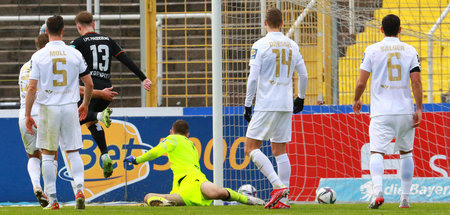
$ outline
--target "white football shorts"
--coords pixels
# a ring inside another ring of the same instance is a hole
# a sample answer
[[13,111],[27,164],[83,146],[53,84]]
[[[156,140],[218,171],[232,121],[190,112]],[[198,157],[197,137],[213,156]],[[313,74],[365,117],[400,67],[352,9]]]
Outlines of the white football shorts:
[[[32,154],[37,150],[38,150],[36,146],[36,140],[37,132],[36,128],[33,127],[34,134],[33,135],[29,133],[26,129],[25,122],[26,121],[25,118],[20,118],[19,116],[18,125],[19,123],[19,128],[21,135],[22,140],[25,148],[25,150],[28,154]],[[35,120],[39,120],[37,116],[33,116],[34,121]]]
[[39,116],[39,120],[37,124],[38,129],[37,142],[37,148],[46,149],[52,151],[57,151],[59,145],[62,151],[75,150],[82,148],[82,144],[81,129],[78,114],[78,108],[76,103],[70,103],[72,104],[60,105],[40,105]]
[[413,148],[415,130],[416,129],[412,128],[413,122],[413,115],[384,115],[372,117],[370,123],[369,128],[370,146],[370,150],[375,152],[386,153],[388,144],[392,142],[393,138],[395,138],[395,151],[399,150],[404,152],[411,151]]
[[269,140],[276,143],[286,143],[291,141],[292,131],[292,112],[268,111],[256,111],[253,115],[247,130],[246,137],[258,140]]

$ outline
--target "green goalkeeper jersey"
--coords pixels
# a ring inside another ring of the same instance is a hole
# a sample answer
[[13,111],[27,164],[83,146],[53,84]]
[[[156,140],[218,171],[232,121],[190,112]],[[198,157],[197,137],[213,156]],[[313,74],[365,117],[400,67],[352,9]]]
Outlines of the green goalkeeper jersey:
[[168,153],[168,158],[170,162],[170,167],[173,172],[174,176],[174,181],[190,173],[201,173],[199,161],[199,156],[196,148],[193,142],[183,135],[173,134],[168,136],[155,147],[148,151],[143,155],[136,158],[136,163],[142,163],[146,161],[150,161],[159,157],[165,153]]

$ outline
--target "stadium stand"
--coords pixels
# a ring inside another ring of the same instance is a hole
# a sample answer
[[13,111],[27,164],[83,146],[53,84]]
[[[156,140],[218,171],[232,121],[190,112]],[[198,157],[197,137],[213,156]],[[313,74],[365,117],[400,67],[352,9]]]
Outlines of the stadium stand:
[[[340,84],[339,89],[339,93],[341,104],[350,104],[353,98],[354,88],[359,72],[358,68],[364,53],[365,47],[375,42],[382,40],[383,36],[379,28],[382,18],[387,14],[393,13],[399,15],[401,22],[402,31],[400,39],[415,47],[421,60],[424,95],[424,102],[428,101],[428,53],[428,45],[426,32],[430,30],[448,3],[444,1],[396,0],[398,1],[384,1],[382,7],[374,12],[374,19],[366,24],[373,27],[366,27],[365,30],[356,36],[355,44],[348,46],[345,57],[340,58],[339,63],[339,69],[340,73],[339,78]],[[447,70],[449,63],[448,55],[450,54],[450,50],[446,46],[447,43],[442,43],[439,41],[448,41],[450,37],[448,25],[441,25],[438,29],[434,36],[438,39],[434,42],[433,59],[433,70],[434,76],[432,89],[435,94],[433,97],[433,102],[444,102],[440,95],[447,93],[449,82],[450,71]],[[366,104],[370,94],[364,94]]]
[[[17,82],[18,74],[21,66],[30,59],[31,55],[35,52],[34,39],[37,36],[40,26],[45,22],[41,21],[12,21],[8,22],[2,22],[0,29],[0,102],[19,102],[19,92]],[[3,16],[48,15],[54,14],[69,15],[75,15],[80,11],[86,9],[85,0],[65,0],[64,2],[57,0],[35,1],[18,1],[9,0],[0,2],[0,11]],[[110,21],[102,20],[101,25],[101,33],[108,35],[114,39],[121,45],[136,64],[140,65],[139,20],[112,20]],[[112,60],[112,67],[117,68],[112,71],[113,83],[116,89],[120,94],[113,103],[113,106],[140,106],[140,83],[133,73],[126,68],[117,60]],[[139,14],[139,1],[133,0],[101,0],[101,10],[102,14]],[[73,20],[65,20],[65,34],[64,41],[67,43],[79,36]]]

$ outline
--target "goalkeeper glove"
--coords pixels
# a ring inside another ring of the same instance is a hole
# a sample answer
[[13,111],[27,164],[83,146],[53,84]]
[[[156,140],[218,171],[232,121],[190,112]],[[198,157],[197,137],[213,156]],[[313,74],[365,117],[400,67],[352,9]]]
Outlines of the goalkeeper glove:
[[293,112],[294,114],[298,113],[302,111],[304,106],[304,99],[297,97],[294,101],[294,105]]
[[138,163],[136,161],[136,157],[131,155],[127,157],[124,159],[124,163],[125,162],[131,163],[137,165]]
[[244,112],[244,116],[245,120],[249,123],[251,121],[252,113],[252,107],[245,107]]

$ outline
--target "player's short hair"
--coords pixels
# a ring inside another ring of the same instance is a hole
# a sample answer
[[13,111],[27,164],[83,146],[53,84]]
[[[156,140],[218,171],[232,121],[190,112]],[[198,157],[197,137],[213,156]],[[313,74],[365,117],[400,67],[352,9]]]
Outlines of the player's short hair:
[[172,127],[172,131],[174,134],[178,134],[186,136],[189,132],[189,127],[188,123],[184,120],[177,120],[173,123]]
[[75,22],[79,24],[85,25],[89,25],[92,24],[93,20],[93,16],[90,12],[86,11],[82,11],[78,13],[75,19]]
[[266,19],[267,25],[272,28],[277,28],[281,27],[282,21],[282,14],[280,10],[276,8],[271,8],[267,10],[266,15]]
[[64,27],[64,21],[62,17],[58,15],[54,15],[54,16],[48,18],[46,22],[48,33],[52,35],[60,35]]
[[45,47],[45,46],[49,41],[48,35],[46,34],[42,34],[38,35],[35,39],[35,45],[37,49],[41,49]]
[[385,16],[382,21],[382,25],[384,33],[387,36],[397,36],[397,35],[399,32],[400,25],[400,21],[399,17],[393,14],[388,14],[390,15]]

